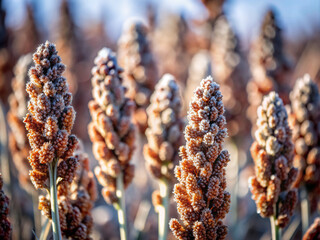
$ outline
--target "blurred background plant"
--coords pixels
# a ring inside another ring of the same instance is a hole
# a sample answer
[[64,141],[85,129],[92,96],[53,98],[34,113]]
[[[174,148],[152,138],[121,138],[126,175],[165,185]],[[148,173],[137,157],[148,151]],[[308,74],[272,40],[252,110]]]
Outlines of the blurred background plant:
[[[251,133],[257,117],[256,109],[261,103],[263,95],[273,90],[277,91],[285,104],[290,103],[289,93],[297,80],[306,73],[320,87],[320,4],[319,0],[293,1],[277,1],[232,0],[226,1],[202,0],[142,0],[138,1],[122,0],[114,1],[94,0],[90,1],[80,0],[43,1],[37,0],[0,0],[0,98],[3,103],[1,109],[7,118],[1,116],[0,127],[1,161],[0,170],[3,175],[5,191],[10,199],[10,219],[14,228],[12,239],[34,239],[39,232],[39,218],[30,209],[35,189],[29,187],[29,181],[24,169],[28,166],[26,158],[28,148],[21,124],[25,109],[26,97],[23,86],[27,80],[27,57],[21,56],[35,51],[37,46],[46,39],[56,43],[59,54],[67,66],[65,74],[74,97],[73,102],[77,115],[73,131],[83,142],[84,151],[93,159],[91,144],[86,127],[91,120],[87,104],[91,98],[90,72],[99,49],[107,47],[114,51],[118,50],[119,64],[124,70],[124,81],[136,91],[131,97],[136,101],[135,120],[141,130],[137,136],[136,149],[132,157],[132,163],[136,165],[135,178],[127,190],[127,219],[130,224],[128,235],[133,239],[157,239],[157,215],[151,205],[151,193],[159,187],[157,181],[151,177],[146,168],[142,149],[146,141],[144,131],[147,126],[147,108],[155,86],[163,74],[171,73],[177,81],[182,99],[182,117],[186,120],[186,114],[193,91],[207,75],[211,74],[220,85],[226,112],[227,126],[229,135],[224,146],[230,152],[231,160],[227,168],[227,189],[231,194],[230,212],[225,220],[230,230],[227,238],[238,239],[270,239],[269,221],[259,217],[248,189],[248,177],[254,175],[253,162],[248,150],[253,140]],[[93,224],[92,239],[119,239],[116,211],[105,203],[99,193],[92,211]],[[283,231],[283,239],[302,239],[302,228],[300,217],[300,203],[290,223]],[[311,202],[314,214],[310,216],[309,226],[319,213],[319,200]],[[127,32],[122,31],[125,22],[132,17],[137,24]],[[171,197],[170,201],[170,217],[177,217],[176,205]],[[97,165],[97,161],[89,161],[91,171]],[[167,239],[174,239],[170,232]],[[312,149],[319,147],[319,142]]]

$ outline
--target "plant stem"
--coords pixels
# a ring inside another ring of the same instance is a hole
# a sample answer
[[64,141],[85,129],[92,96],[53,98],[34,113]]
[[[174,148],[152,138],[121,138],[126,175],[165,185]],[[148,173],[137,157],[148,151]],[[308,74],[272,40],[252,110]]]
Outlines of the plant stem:
[[36,191],[32,191],[31,194],[33,206],[33,209],[35,232],[37,236],[40,234],[41,230],[41,216],[40,212],[38,208],[38,192]]
[[48,234],[49,236],[50,228],[49,219],[46,219],[42,227],[41,234],[39,240],[47,240]]
[[304,186],[301,187],[300,198],[301,205],[302,229],[303,233],[304,233],[308,230],[309,224],[310,215],[308,197],[306,189],[306,187]]
[[9,160],[8,145],[8,137],[6,120],[5,115],[5,109],[3,104],[0,99],[0,133],[1,131],[0,138],[0,167],[5,189],[6,187],[6,192],[8,196],[11,200],[10,204],[11,206],[10,216],[12,217],[12,221],[16,223],[16,231],[11,232],[14,239],[21,239],[21,233],[22,229],[21,224],[21,208],[19,204],[19,201],[17,197],[18,193],[14,190],[17,188],[16,183],[13,178],[11,168],[12,170],[11,161]]
[[278,226],[276,225],[275,220],[276,220],[276,216],[274,216],[276,215],[272,216],[271,215],[270,220],[272,235],[272,240],[280,240],[280,230]]
[[3,181],[5,185],[8,189],[7,188],[7,193],[11,199],[13,195],[11,181],[11,176],[9,156],[8,149],[8,138],[6,122],[5,114],[3,105],[1,101],[0,102],[0,133],[1,131],[0,138],[0,158],[1,162],[0,163]]
[[169,190],[168,181],[164,178],[163,178],[159,180],[160,194],[162,202],[162,203],[158,208],[159,213],[158,226],[158,239],[161,240],[165,240],[167,239],[168,225],[168,221],[169,213],[168,215],[169,207]]
[[118,213],[118,220],[120,227],[120,236],[121,240],[127,240],[127,230],[126,219],[125,202],[124,187],[123,178],[123,174],[121,171],[117,178],[117,189],[116,193],[118,200],[118,202],[113,204]]
[[60,225],[59,217],[59,213],[57,195],[57,184],[56,186],[57,178],[57,168],[58,160],[54,159],[49,165],[50,188],[50,197],[51,209],[52,223],[52,227],[54,240],[62,240]]
[[149,201],[148,200],[144,200],[140,202],[137,212],[134,222],[134,227],[132,231],[132,234],[129,235],[132,236],[132,239],[138,240],[140,239],[142,234],[141,234],[145,228],[146,223],[151,209],[151,205]]

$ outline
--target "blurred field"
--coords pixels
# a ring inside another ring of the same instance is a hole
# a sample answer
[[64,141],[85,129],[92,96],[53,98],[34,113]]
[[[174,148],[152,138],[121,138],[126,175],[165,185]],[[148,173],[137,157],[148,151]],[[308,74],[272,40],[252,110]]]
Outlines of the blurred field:
[[[133,0],[106,1],[100,0],[89,1],[81,0],[44,1],[36,0],[0,0],[0,91],[2,115],[0,119],[1,165],[6,189],[10,199],[10,217],[13,227],[12,239],[36,239],[34,233],[39,234],[40,222],[33,219],[40,219],[39,212],[33,211],[35,194],[25,175],[23,181],[17,168],[20,156],[10,148],[9,135],[15,132],[6,116],[13,106],[9,95],[16,92],[17,84],[12,83],[19,70],[17,63],[21,56],[35,51],[37,46],[46,40],[55,43],[63,62],[67,67],[65,74],[73,97],[73,104],[77,113],[73,131],[81,140],[90,160],[90,168],[93,169],[98,163],[94,158],[87,130],[87,126],[90,121],[88,102],[92,99],[91,86],[91,69],[98,51],[103,47],[108,47],[117,52],[123,27],[129,19],[140,19],[147,27],[151,54],[155,61],[156,70],[150,73],[156,82],[166,73],[174,75],[178,82],[183,102],[183,115],[185,122],[189,102],[194,89],[199,85],[201,79],[210,74],[221,85],[229,133],[229,137],[225,145],[232,157],[227,170],[228,190],[231,194],[231,207],[225,223],[230,227],[227,239],[270,239],[270,228],[268,219],[261,218],[256,212],[256,207],[248,187],[248,178],[254,174],[253,163],[249,150],[252,140],[252,132],[256,118],[256,106],[261,103],[260,98],[267,90],[271,81],[273,90],[277,90],[285,103],[289,104],[289,94],[296,80],[306,73],[320,86],[320,2],[316,0],[298,1],[256,1],[252,0],[214,1],[181,0],[177,1]],[[143,147],[147,140],[141,128],[137,133],[136,149],[133,158],[135,166],[135,178],[126,192],[127,209],[130,239],[157,239],[157,216],[152,205],[151,196],[153,190],[159,187],[146,168],[143,153]],[[93,239],[119,239],[118,226],[116,212],[113,207],[106,204],[100,193],[101,188],[99,184],[98,197],[92,212],[94,222]],[[261,46],[261,31],[266,14],[269,10],[273,11],[278,32],[274,33],[279,39]],[[299,204],[289,226],[283,230],[283,239],[302,239]],[[176,205],[171,196],[170,205],[170,216],[177,217]],[[141,115],[135,114],[139,125],[143,121]],[[201,2],[215,2],[213,8],[209,3],[208,8]],[[319,205],[311,217],[319,215]],[[170,232],[168,239],[174,239]],[[15,150],[21,152],[21,148]]]

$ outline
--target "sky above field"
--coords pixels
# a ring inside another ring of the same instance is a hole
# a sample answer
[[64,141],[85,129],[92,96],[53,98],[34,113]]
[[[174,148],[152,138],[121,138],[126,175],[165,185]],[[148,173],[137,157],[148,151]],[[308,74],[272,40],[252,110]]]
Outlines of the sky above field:
[[[264,14],[271,5],[278,10],[280,23],[284,30],[285,37],[292,40],[306,35],[310,35],[315,31],[320,31],[320,0],[259,0],[234,0],[230,1],[226,1],[225,10],[226,14],[234,28],[244,42],[250,42],[256,34]],[[188,19],[204,19],[207,13],[204,7],[200,4],[199,0],[116,0],[70,0],[73,11],[72,13],[78,25],[84,25],[88,24],[92,21],[98,21],[102,19],[105,23],[106,30],[111,33],[111,37],[118,38],[121,32],[123,22],[130,17],[144,18],[147,3],[154,4],[160,13],[167,11],[176,12],[182,12]],[[36,7],[38,11],[36,16],[39,21],[41,29],[47,34],[56,22],[59,8],[59,1],[55,0],[4,0],[4,4],[7,11],[7,22],[10,26],[17,27],[22,24],[25,14],[25,2],[32,2]]]

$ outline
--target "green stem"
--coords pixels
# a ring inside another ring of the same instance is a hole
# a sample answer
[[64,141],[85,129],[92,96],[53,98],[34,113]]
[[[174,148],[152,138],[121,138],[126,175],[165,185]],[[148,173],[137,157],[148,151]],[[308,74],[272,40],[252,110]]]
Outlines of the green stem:
[[271,226],[272,236],[272,240],[279,240],[281,239],[280,235],[280,231],[279,226],[277,226],[275,222],[276,218],[275,214],[274,216],[271,216],[270,219]]
[[13,194],[12,190],[11,177],[10,165],[8,149],[8,139],[6,121],[4,109],[4,108],[2,103],[0,99],[0,133],[1,131],[0,138],[0,158],[1,164],[0,162],[2,176],[4,184],[8,189],[7,188],[7,193],[9,196],[9,198],[12,198]]
[[41,228],[41,216],[40,212],[38,208],[38,192],[36,191],[32,191],[31,194],[33,205],[33,209],[35,232],[37,236],[40,234]]
[[158,240],[166,240],[167,238],[168,227],[169,209],[169,188],[168,181],[165,179],[163,178],[159,180],[160,194],[162,202],[162,203],[158,208],[159,213],[158,226]]
[[49,236],[50,228],[49,219],[46,219],[42,227],[41,234],[39,240],[47,240],[48,234]]
[[310,214],[310,211],[308,199],[308,196],[305,185],[301,187],[300,198],[301,205],[302,229],[304,234],[308,229],[309,225]]
[[55,158],[52,163],[49,164],[49,168],[50,186],[50,197],[51,209],[52,223],[52,227],[54,240],[62,240],[60,225],[59,217],[59,213],[57,195],[57,187],[56,183],[57,181],[57,166],[58,162]]
[[118,220],[120,228],[120,236],[121,240],[127,240],[127,227],[126,220],[125,201],[124,187],[123,178],[123,174],[122,172],[118,175],[117,180],[117,189],[116,193],[118,200],[118,202],[114,203],[114,206],[118,213]]

